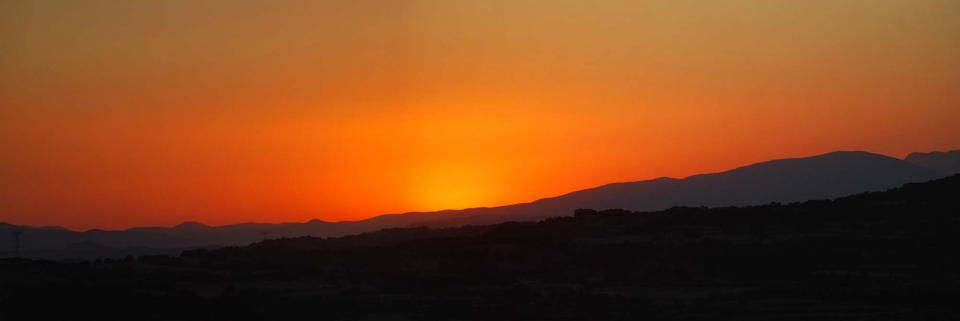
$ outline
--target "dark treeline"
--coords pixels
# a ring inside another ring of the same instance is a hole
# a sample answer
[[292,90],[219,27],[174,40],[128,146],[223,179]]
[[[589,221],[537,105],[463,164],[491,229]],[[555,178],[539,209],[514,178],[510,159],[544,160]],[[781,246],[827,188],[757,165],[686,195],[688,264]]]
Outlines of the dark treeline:
[[544,320],[811,320],[950,320],[960,318],[954,303],[960,293],[960,175],[883,192],[862,194],[835,200],[734,208],[676,208],[659,212],[577,210],[576,215],[535,222],[438,229],[425,228],[393,229],[339,238],[302,238],[269,240],[246,247],[188,251],[177,257],[156,256],[74,263],[9,259],[0,262],[0,320],[64,319],[77,320]]

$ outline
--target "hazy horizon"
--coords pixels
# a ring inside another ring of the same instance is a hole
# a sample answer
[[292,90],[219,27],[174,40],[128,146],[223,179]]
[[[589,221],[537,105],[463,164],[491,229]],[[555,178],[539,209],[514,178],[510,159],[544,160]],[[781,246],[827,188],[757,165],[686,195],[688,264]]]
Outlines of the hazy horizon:
[[514,203],[481,205],[467,208],[447,208],[391,213],[377,213],[352,219],[338,220],[325,220],[315,217],[300,221],[242,221],[217,224],[212,224],[198,220],[187,220],[167,225],[140,225],[110,228],[98,227],[75,228],[61,225],[46,225],[40,226],[0,221],[2,223],[38,228],[54,227],[59,228],[64,228],[75,231],[104,230],[123,230],[142,227],[173,227],[186,223],[199,223],[204,225],[216,227],[251,223],[264,224],[304,223],[316,220],[333,223],[341,222],[360,221],[383,215],[391,215],[418,212],[454,211],[473,208],[494,207],[526,203],[549,198],[561,196],[578,191],[595,188],[610,184],[649,181],[661,178],[684,179],[698,175],[720,173],[760,163],[779,160],[806,158],[841,152],[862,152],[899,159],[903,159],[911,153],[954,152],[960,152],[960,149],[948,149],[946,150],[924,151],[909,152],[901,157],[865,151],[851,150],[839,150],[809,155],[786,156],[774,159],[768,159],[718,170],[674,177],[670,176],[657,176],[633,180],[611,181],[599,185],[589,186],[553,195],[542,196],[535,199],[527,200]]
[[379,214],[514,204],[613,182],[714,172],[771,159],[814,155],[837,150],[864,150],[900,158],[911,152],[956,149],[960,130],[960,2],[949,0],[897,1],[593,1],[162,1],[0,1],[0,149],[0,221],[30,225],[112,229],[135,226],[169,226],[189,220],[218,225],[242,222],[351,221]]

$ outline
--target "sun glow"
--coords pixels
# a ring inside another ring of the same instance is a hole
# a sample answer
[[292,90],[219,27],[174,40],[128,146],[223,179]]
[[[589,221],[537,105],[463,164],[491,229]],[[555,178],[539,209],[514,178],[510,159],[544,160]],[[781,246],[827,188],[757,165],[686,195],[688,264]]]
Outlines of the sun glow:
[[430,168],[417,178],[418,182],[415,187],[416,199],[419,206],[427,210],[460,209],[485,205],[493,199],[495,185],[487,171],[477,168],[465,166],[448,165]]
[[229,5],[194,1],[113,1],[90,5],[76,1],[2,1],[0,15],[0,222],[34,225],[60,225],[76,229],[168,225],[192,220],[217,225],[254,221],[265,222],[358,220],[382,214],[520,203],[609,183],[717,171],[763,160],[844,150],[867,150],[891,155],[956,148],[960,113],[960,0],[874,1],[402,1],[231,1]]

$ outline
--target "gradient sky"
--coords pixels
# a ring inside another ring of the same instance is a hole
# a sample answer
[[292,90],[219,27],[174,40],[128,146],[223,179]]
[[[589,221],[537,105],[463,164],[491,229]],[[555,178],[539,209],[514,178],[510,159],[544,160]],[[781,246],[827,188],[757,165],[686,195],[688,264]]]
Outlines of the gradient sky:
[[385,213],[508,204],[532,200],[606,183],[709,172],[768,159],[809,155],[835,150],[867,150],[900,157],[911,151],[960,149],[960,1],[950,0],[577,1],[564,0],[438,1],[139,1],[34,1],[0,0],[0,221],[34,225],[58,225],[81,229],[173,224],[190,220],[211,224],[354,219]]

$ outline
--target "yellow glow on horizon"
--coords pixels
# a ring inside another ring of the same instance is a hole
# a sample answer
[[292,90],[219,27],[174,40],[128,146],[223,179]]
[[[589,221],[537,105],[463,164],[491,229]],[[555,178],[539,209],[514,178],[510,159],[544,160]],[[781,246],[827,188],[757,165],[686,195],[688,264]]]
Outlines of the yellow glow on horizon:
[[414,178],[416,182],[410,191],[417,195],[416,200],[418,208],[438,210],[447,209],[459,209],[471,207],[478,207],[487,205],[494,200],[492,196],[496,188],[489,176],[485,175],[481,169],[461,166],[441,165],[428,167],[425,172]]
[[121,228],[140,225],[172,225],[185,221],[225,224],[249,221],[355,220],[382,214],[519,203],[608,183],[716,171],[765,160],[843,150],[865,150],[901,157],[912,151],[956,149],[960,116],[960,0],[798,1],[584,0],[236,1],[0,1],[0,222],[80,228]]

